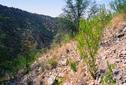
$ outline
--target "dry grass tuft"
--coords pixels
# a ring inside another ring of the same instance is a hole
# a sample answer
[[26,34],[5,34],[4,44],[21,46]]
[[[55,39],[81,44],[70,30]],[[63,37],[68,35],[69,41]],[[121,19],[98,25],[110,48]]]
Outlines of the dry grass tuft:
[[124,22],[126,15],[126,14],[122,13],[124,14],[119,14],[113,17],[113,19],[111,21],[111,27],[112,29],[116,29],[119,25],[120,23]]
[[116,15],[115,15],[112,19],[110,24],[106,27],[105,28],[107,29],[104,29],[103,36],[105,38],[102,38],[102,41],[107,40],[109,41],[109,38],[111,41],[111,39],[115,34],[116,33],[121,29],[122,29],[123,24],[122,26],[123,22],[125,25],[126,15],[126,14],[118,14]]

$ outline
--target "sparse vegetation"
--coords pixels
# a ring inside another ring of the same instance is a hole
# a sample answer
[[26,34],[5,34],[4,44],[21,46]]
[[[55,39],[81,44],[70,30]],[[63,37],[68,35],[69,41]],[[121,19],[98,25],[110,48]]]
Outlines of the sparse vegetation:
[[101,80],[102,85],[115,85],[116,82],[113,78],[113,73],[112,69],[114,69],[114,64],[109,64],[107,61],[108,68],[105,74],[102,75]]
[[[27,68],[26,65],[29,67],[37,57],[39,53],[39,51],[31,51],[30,53],[30,50],[27,54],[21,55],[17,58],[11,61],[5,61],[5,62],[0,64],[0,68],[3,68],[1,69],[0,69],[1,73],[0,71],[0,78],[4,77],[7,73],[9,75],[7,76],[10,76],[10,78],[17,73],[20,69],[29,70],[31,69],[29,68]],[[2,79],[1,80],[2,82]]]
[[63,78],[56,78],[52,85],[62,85],[63,80],[61,79]]
[[[98,67],[96,64],[96,55],[99,48],[100,41],[102,36],[103,29],[105,28],[112,18],[112,17],[116,15],[122,14],[125,15],[126,13],[126,0],[113,0],[110,4],[110,11],[106,9],[105,5],[100,6],[96,4],[95,0],[66,0],[66,6],[64,10],[63,16],[62,16],[55,18],[50,17],[46,16],[29,13],[18,9],[13,8],[9,8],[5,6],[0,5],[1,9],[0,10],[0,81],[4,80],[4,77],[9,76],[10,78],[17,74],[21,69],[29,71],[30,70],[30,66],[38,57],[39,53],[44,53],[46,48],[56,47],[54,46],[61,43],[61,42],[65,43],[74,38],[77,42],[77,50],[80,54],[81,58],[87,66],[88,70],[92,77],[92,78],[96,79],[96,73],[98,69]],[[112,70],[114,66],[108,64],[108,68],[106,72],[101,78],[102,85],[114,85],[116,81],[112,79]],[[57,67],[58,61],[53,56],[48,60],[47,60],[46,64],[47,64],[53,69]],[[77,71],[77,63],[73,61],[68,61],[71,69],[75,72]],[[59,79],[55,79],[53,85],[61,85],[61,81]],[[121,18],[120,17],[116,16],[121,19],[119,19],[115,19],[116,23],[114,22],[116,24],[123,19],[122,15],[121,15]],[[41,52],[40,49],[44,50]]]
[[52,68],[56,68],[56,67],[58,63],[56,59],[52,58],[50,58],[47,62],[51,67]]

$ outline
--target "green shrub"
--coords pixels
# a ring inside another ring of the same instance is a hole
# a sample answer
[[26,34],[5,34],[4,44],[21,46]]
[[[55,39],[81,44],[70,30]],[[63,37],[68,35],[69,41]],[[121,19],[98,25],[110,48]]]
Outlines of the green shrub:
[[9,17],[1,16],[0,17],[0,21],[2,21],[8,19],[9,19]]
[[76,37],[77,43],[77,47],[79,51],[81,58],[83,59],[87,66],[90,73],[93,78],[96,78],[96,74],[97,68],[96,63],[96,59],[95,57],[97,52],[99,48],[99,43],[102,35],[102,31],[104,27],[105,27],[108,22],[109,24],[109,22],[111,18],[110,14],[109,16],[103,9],[103,11],[99,11],[101,12],[97,14],[98,15],[91,18],[92,19],[86,20],[82,19],[80,22],[80,29],[79,33]]
[[3,63],[0,64],[0,72],[1,70],[0,74],[0,78],[5,77],[5,76],[7,73],[10,77],[15,75],[19,70],[23,69],[28,71],[29,69],[30,71],[29,67],[37,57],[39,52],[38,50],[34,51],[29,51],[29,52],[22,55],[20,55],[15,59],[11,61],[7,61]]
[[113,71],[111,70],[115,67],[114,66],[112,63],[111,65],[107,63],[108,67],[108,68],[105,74],[103,76],[102,74],[101,81],[102,85],[115,85],[116,81],[112,78]]
[[71,69],[75,72],[77,71],[77,66],[76,62],[71,62],[70,65]]
[[51,57],[48,61],[48,63],[52,68],[56,68],[56,67],[58,63],[56,59],[52,58]]
[[52,85],[60,85],[59,81],[56,79],[55,80]]
[[66,33],[67,34],[63,33],[58,34],[60,35],[56,35],[53,41],[52,45],[54,45],[54,46],[62,42],[66,43],[67,42],[70,40],[71,36],[70,34]]
[[[100,34],[101,36],[100,32],[101,34],[101,29],[97,23],[93,20],[94,21],[86,21],[82,20],[80,24],[80,30],[81,30],[77,37],[77,39],[76,37],[78,43],[77,44],[79,52],[80,52],[81,58],[83,58],[85,63],[86,63],[91,74],[94,79],[95,77],[95,73],[97,70],[96,64],[96,60],[95,55],[98,49],[99,46]],[[93,26],[94,24],[94,28]]]
[[56,78],[53,83],[52,85],[64,85],[62,84],[63,80],[62,78]]

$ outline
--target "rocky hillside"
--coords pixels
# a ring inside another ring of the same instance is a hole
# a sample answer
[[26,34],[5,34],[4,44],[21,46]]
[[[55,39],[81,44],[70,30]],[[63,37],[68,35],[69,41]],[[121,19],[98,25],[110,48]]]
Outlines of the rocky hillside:
[[111,65],[111,64],[114,65],[114,68],[112,68],[112,79],[116,80],[116,85],[125,85],[126,83],[126,71],[125,73],[126,67],[126,42],[126,22],[124,21],[119,21],[116,19],[112,22],[114,22],[117,23],[112,26],[109,26],[104,30],[102,39],[101,40],[100,47],[98,51],[97,57],[97,61],[98,69],[97,76],[96,80],[92,79],[87,70],[87,68],[83,61],[84,60],[81,60],[77,50],[76,44],[75,40],[74,42],[73,40],[65,44],[63,44],[54,48],[49,50],[48,52],[41,55],[40,54],[40,58],[35,61],[31,66],[32,71],[31,69],[27,75],[18,75],[17,79],[14,80],[9,82],[9,85],[16,83],[22,83],[26,85],[28,84],[29,85],[33,84],[34,85],[61,85],[102,85],[101,82],[102,75],[103,75],[107,72],[108,68],[108,64]]
[[112,74],[113,79],[117,80],[116,81],[116,85],[125,85],[126,83],[126,21],[119,20],[119,23],[117,17],[114,21],[114,26],[110,27],[109,26],[106,30],[105,28],[105,31],[103,35],[103,38],[101,44],[101,46],[99,50],[97,60],[98,60],[97,63],[99,67],[100,72],[101,70],[101,75],[106,71],[107,67],[108,67],[107,62],[110,64],[113,64],[114,66],[113,71],[112,69],[113,73],[113,76]]
[[[63,44],[60,46],[58,46],[48,51],[48,52],[41,55],[40,55],[41,57],[34,62],[31,66],[31,70],[32,69],[28,74],[24,76],[19,78],[19,74],[17,78],[17,79],[10,82],[9,84],[20,83],[18,84],[22,83],[28,85],[26,84],[41,85],[51,85],[55,82],[53,81],[60,81],[66,85],[75,85],[79,84],[80,85],[84,83],[83,79],[84,80],[87,76],[85,76],[89,74],[86,74],[86,68],[83,63],[83,62],[80,58],[79,54],[76,51],[76,43],[73,41],[68,42],[70,43]],[[75,64],[75,69],[70,65]]]
[[[65,38],[65,32],[67,35],[67,32],[72,31],[65,30],[66,26],[66,25],[62,24],[62,22],[59,22],[60,18],[54,18],[47,16],[35,14],[20,10],[21,9],[11,8],[0,5],[0,84],[11,85],[109,85],[105,83],[109,83],[111,85],[125,85],[126,83],[126,71],[125,73],[126,67],[126,30],[126,22],[123,16],[125,16],[123,14],[115,17],[114,16],[111,22],[104,30],[99,44],[99,48],[96,56],[92,56],[96,58],[97,70],[95,75],[96,75],[95,79],[92,78],[88,69],[90,67],[87,67],[82,58],[79,54],[77,47],[77,43],[74,39],[69,41],[66,43],[62,43],[58,44],[52,48],[48,49],[43,53],[43,52],[38,55],[34,54],[34,52],[39,52],[36,50],[42,49],[48,47],[52,44],[53,41],[60,41],[64,36]],[[65,23],[67,23],[68,24],[66,20]],[[69,29],[70,27],[67,26]],[[94,27],[94,25],[91,26]]]
[[[16,8],[8,7],[0,5],[0,79],[1,77],[1,76],[8,75],[9,72],[9,75],[15,74],[21,68],[25,68],[26,66],[26,62],[28,63],[34,60],[35,60],[35,53],[39,50],[50,47],[51,44],[53,40],[61,40],[61,37],[58,38],[59,34],[60,36],[60,31],[64,32],[61,26],[59,28],[59,19],[48,16],[41,15],[27,12]],[[27,59],[25,58],[28,57]]]

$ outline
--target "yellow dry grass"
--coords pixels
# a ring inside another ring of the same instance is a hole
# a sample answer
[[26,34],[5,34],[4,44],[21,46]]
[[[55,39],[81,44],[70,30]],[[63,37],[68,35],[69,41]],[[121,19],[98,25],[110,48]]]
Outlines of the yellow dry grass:
[[124,23],[125,24],[126,19],[125,21],[126,15],[126,14],[118,14],[116,15],[112,18],[112,19],[110,24],[106,26],[105,30],[104,28],[103,37],[105,38],[102,38],[102,41],[111,39],[111,36],[112,38],[115,34],[116,33],[123,27],[120,26],[124,26],[122,24]]
[[122,13],[124,14],[119,14],[114,16],[111,21],[111,27],[112,29],[116,29],[119,25],[120,23],[124,22],[126,15],[126,14]]

